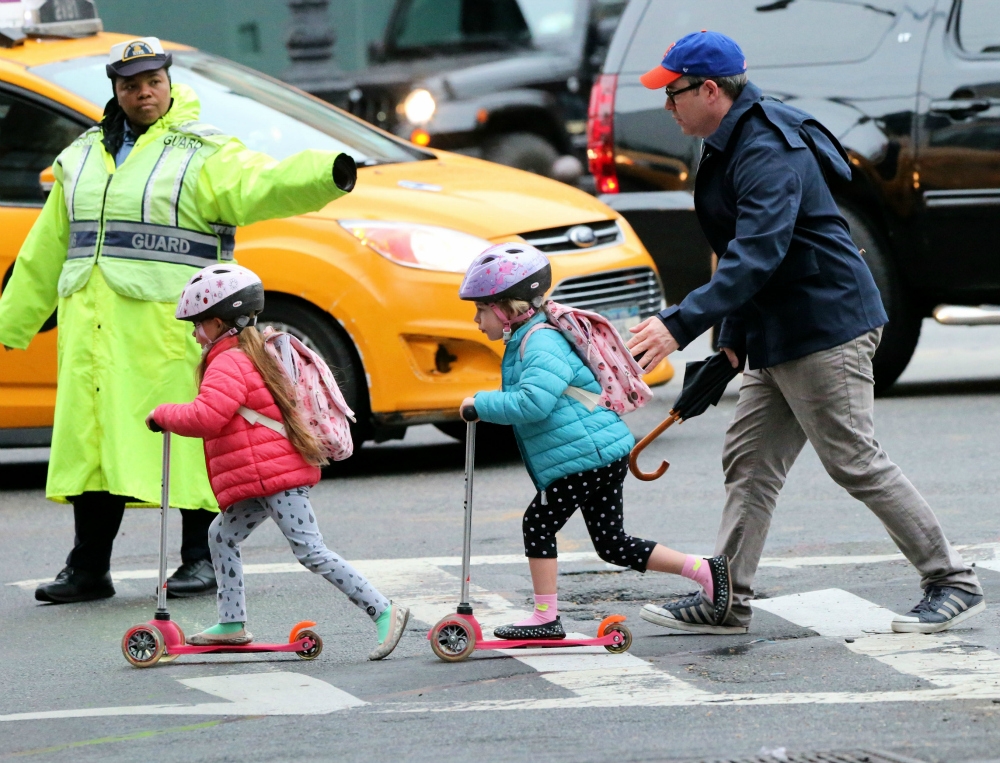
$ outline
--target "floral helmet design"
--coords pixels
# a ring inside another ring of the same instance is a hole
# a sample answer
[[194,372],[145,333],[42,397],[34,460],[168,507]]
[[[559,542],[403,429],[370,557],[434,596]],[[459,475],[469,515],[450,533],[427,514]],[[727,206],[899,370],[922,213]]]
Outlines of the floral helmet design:
[[[460,299],[488,304],[503,323],[503,337],[505,343],[509,340],[513,325],[527,320],[532,317],[543,302],[545,294],[551,285],[551,266],[547,258],[541,251],[530,245],[515,243],[506,243],[491,246],[473,260],[467,271],[459,292]],[[513,318],[508,317],[495,303],[505,299],[524,300],[532,306],[527,312]]]
[[175,314],[176,319],[198,322],[214,317],[236,324],[236,332],[256,323],[256,317],[264,308],[264,291],[261,279],[249,269],[233,264],[218,263],[202,269],[192,276],[181,293]]

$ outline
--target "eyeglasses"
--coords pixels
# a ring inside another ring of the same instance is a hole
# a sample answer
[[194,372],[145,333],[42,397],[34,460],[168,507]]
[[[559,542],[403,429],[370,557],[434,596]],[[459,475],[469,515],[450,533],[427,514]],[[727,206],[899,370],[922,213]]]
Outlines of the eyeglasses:
[[676,90],[672,90],[668,87],[665,88],[665,92],[668,100],[672,105],[676,106],[676,97],[685,92],[698,89],[705,83],[703,82],[699,82]]

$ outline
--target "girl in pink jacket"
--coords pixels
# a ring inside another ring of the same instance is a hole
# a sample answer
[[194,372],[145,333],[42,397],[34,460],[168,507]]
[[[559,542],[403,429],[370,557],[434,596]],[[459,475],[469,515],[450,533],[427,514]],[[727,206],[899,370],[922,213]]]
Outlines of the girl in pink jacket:
[[[176,318],[194,322],[194,336],[204,349],[198,372],[200,391],[193,403],[159,405],[146,419],[150,428],[203,439],[211,486],[223,510],[209,528],[209,537],[218,588],[218,624],[187,639],[190,644],[248,644],[253,637],[245,628],[247,619],[240,542],[269,517],[279,526],[300,563],[333,583],[376,622],[379,643],[368,659],[381,660],[395,648],[405,629],[410,610],[387,600],[363,575],[325,545],[308,497],[310,488],[320,480],[320,466],[326,463],[319,442],[295,409],[295,394],[281,366],[268,354],[256,326],[256,316],[264,307],[263,283],[253,272],[239,266],[219,263],[199,271],[186,285],[177,307]],[[267,418],[264,423],[250,424],[255,413]]]

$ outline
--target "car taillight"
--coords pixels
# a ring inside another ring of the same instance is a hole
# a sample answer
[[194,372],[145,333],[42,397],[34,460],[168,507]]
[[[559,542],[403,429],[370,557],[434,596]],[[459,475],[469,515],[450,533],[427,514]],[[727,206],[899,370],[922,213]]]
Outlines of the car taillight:
[[597,79],[592,88],[588,110],[587,149],[590,171],[595,179],[597,189],[599,193],[619,193],[619,186],[615,162],[613,125],[615,92],[618,76],[613,74],[603,74]]

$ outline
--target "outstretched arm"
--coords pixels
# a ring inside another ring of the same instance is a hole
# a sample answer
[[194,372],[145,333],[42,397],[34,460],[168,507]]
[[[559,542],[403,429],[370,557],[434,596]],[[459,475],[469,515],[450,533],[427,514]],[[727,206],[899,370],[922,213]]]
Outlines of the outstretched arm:
[[241,226],[264,220],[288,217],[318,210],[353,189],[356,179],[356,165],[351,155],[317,150],[304,150],[279,162],[265,154],[249,150],[238,141],[232,140],[207,159],[199,175],[197,199],[199,212],[207,220]]
[[57,285],[66,258],[69,239],[69,223],[61,181],[57,180],[43,208],[23,244],[16,260],[11,278],[0,296],[0,344],[10,348],[26,349],[32,339],[57,306],[58,300]]

